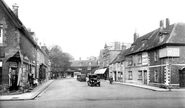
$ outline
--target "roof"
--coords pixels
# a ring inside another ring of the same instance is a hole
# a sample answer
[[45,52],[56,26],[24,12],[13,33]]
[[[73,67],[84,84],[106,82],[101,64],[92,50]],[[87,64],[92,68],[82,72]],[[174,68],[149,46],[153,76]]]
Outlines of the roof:
[[[159,28],[140,37],[132,44],[133,50],[130,50],[129,54],[133,54],[141,52],[150,50],[157,47],[167,44],[181,44],[185,45],[185,23],[175,23],[177,24],[173,24],[168,27],[161,30],[160,28]],[[165,37],[163,41],[161,42],[159,42],[159,36],[161,33],[165,33]],[[145,44],[143,47],[142,44],[143,40],[145,43]]]
[[125,60],[125,56],[130,52],[130,48],[127,49],[123,50],[122,50],[112,62],[111,64],[118,63],[116,62],[121,62]]
[[[184,45],[185,47],[185,23],[177,23],[170,25],[166,28],[161,29],[159,28],[152,31],[140,37],[133,43],[131,48],[126,49],[126,50],[121,52],[113,61],[112,63],[115,63],[126,60],[125,59],[125,55],[126,56],[151,50],[158,47],[169,44]],[[161,42],[159,42],[159,37],[161,33],[165,33],[165,37],[163,41]],[[143,47],[142,45],[143,41],[145,43]]]
[[[97,66],[98,64],[97,65],[97,60],[71,60],[71,67],[84,67],[93,66]],[[91,66],[90,64],[91,62]]]

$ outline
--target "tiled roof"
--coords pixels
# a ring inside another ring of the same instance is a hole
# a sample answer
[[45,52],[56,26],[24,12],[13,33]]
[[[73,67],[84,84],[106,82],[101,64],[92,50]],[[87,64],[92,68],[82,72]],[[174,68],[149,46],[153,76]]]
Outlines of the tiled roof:
[[[178,44],[185,45],[185,23],[175,23],[177,24],[173,24],[166,28],[161,29],[159,28],[142,36],[137,39],[136,40],[132,45],[132,47],[126,50],[121,52],[114,60],[112,63],[120,62],[121,61],[125,60],[125,56],[138,53],[140,52],[147,51],[160,46],[167,44]],[[165,35],[165,37],[163,41],[161,42],[159,42],[159,35],[162,33],[166,34]],[[144,46],[142,46],[143,41],[145,42]]]
[[118,63],[116,62],[121,62],[125,60],[125,56],[130,52],[130,48],[127,49],[122,51],[121,51],[113,61],[111,64]]
[[174,43],[185,44],[185,23],[177,23],[174,27],[173,32],[172,32],[170,37],[168,41],[166,42],[169,43]]
[[[71,67],[82,67],[93,66],[97,66],[97,60],[72,60],[71,63]],[[91,65],[88,64],[91,63]],[[80,66],[80,64],[81,64],[81,65]]]

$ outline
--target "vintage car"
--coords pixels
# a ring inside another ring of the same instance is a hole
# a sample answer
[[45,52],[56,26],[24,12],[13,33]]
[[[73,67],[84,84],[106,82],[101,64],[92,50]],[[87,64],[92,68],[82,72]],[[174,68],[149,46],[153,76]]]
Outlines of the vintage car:
[[81,75],[77,75],[77,80],[80,81],[84,81],[85,83],[86,79],[86,75],[84,74],[79,74]]
[[87,82],[88,86],[99,86],[100,88],[100,81],[97,75],[95,74],[90,74],[89,76],[89,80]]

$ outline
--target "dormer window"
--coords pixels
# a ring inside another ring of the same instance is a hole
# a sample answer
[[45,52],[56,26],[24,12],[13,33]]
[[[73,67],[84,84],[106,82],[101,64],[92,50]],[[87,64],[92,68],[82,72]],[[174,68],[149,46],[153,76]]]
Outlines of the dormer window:
[[146,46],[145,45],[145,40],[143,40],[142,43],[142,47]]
[[89,61],[89,65],[92,65],[91,61],[90,63]]
[[165,41],[164,40],[165,35],[160,35],[159,38],[159,42]]
[[168,35],[168,32],[159,32],[159,42],[163,42],[166,35]]
[[4,25],[0,24],[0,44],[4,43],[3,42],[3,26]]
[[131,51],[133,51],[135,46],[136,45],[132,45],[131,47]]

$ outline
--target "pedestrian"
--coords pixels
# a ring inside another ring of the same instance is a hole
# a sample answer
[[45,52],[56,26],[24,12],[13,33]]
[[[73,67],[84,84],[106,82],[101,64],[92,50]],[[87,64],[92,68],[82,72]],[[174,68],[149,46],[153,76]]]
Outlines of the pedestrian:
[[28,74],[28,80],[30,87],[33,87],[33,75],[30,71]]

